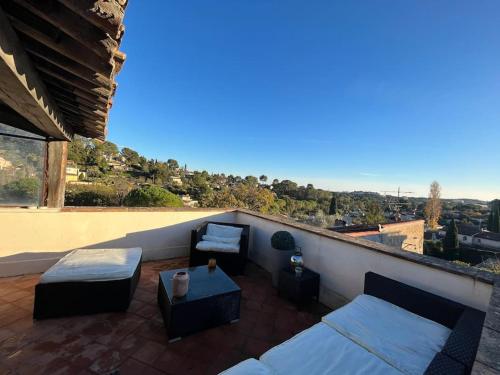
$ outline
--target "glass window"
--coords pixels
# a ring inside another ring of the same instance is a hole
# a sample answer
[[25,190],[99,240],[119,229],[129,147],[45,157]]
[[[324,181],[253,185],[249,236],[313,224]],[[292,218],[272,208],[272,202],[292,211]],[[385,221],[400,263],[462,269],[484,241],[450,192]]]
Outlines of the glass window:
[[42,200],[44,168],[46,149],[46,144],[45,139],[41,136],[0,123],[0,206],[40,206]]

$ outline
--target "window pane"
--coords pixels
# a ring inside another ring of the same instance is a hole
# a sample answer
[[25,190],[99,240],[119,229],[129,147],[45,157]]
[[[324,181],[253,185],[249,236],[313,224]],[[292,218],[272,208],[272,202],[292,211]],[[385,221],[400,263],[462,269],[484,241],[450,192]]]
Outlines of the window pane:
[[[43,175],[45,152],[45,142],[42,137],[0,123],[0,162],[0,205],[19,206],[35,206],[40,205],[40,199],[43,186]],[[38,139],[27,139],[14,137],[17,136],[28,136]]]

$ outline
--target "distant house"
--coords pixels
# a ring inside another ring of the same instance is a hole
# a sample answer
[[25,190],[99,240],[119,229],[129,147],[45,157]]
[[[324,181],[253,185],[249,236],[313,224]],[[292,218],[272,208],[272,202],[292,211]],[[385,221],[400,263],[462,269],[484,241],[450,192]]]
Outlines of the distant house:
[[473,246],[473,237],[479,233],[481,232],[481,230],[479,226],[472,225],[470,224],[465,224],[461,223],[457,225],[459,243],[461,244]]
[[330,230],[348,235],[352,237],[356,237],[384,244],[386,245],[421,254],[423,253],[424,229],[424,220],[407,221],[374,225],[355,225],[343,227],[338,227],[330,228]]
[[8,160],[0,156],[0,170],[12,169],[13,168],[13,164]]
[[66,175],[65,179],[66,183],[78,183],[81,176],[84,180],[87,177],[86,172],[79,169],[75,162],[70,161],[67,163],[66,170]]
[[77,166],[75,165],[71,165],[67,164],[69,165],[66,168],[66,177],[65,181],[68,183],[69,182],[74,182],[78,181],[79,177],[79,170]]
[[183,184],[181,177],[177,176],[173,176],[172,179],[172,183],[179,186],[182,186]]
[[185,194],[180,196],[182,201],[185,206],[192,207],[198,207],[198,201],[196,200],[192,200],[189,194]]
[[487,231],[483,231],[473,236],[472,242],[474,246],[479,247],[486,249],[496,250],[500,251],[500,233],[491,232]]
[[496,233],[487,231],[482,229],[478,226],[467,224],[457,224],[458,233],[458,237],[460,244],[471,246],[478,248],[492,250],[500,250],[500,233]]
[[110,168],[115,171],[124,171],[128,170],[128,166],[123,161],[114,159],[109,161],[107,163]]

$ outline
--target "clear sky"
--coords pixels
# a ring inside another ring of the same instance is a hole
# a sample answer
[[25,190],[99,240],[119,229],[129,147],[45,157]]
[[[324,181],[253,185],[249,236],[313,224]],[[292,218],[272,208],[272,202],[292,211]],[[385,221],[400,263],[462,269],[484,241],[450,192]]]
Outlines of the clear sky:
[[395,190],[399,186],[413,196],[425,196],[433,179],[441,183],[444,197],[500,198],[500,1],[496,0],[342,0],[301,1],[289,0],[145,1],[131,0],[126,12],[126,32],[122,46],[128,58],[118,78],[119,85],[110,118],[108,139],[118,145],[131,147],[147,157],[163,160],[173,157],[190,168],[243,175],[266,175],[270,178],[289,179],[333,190]]

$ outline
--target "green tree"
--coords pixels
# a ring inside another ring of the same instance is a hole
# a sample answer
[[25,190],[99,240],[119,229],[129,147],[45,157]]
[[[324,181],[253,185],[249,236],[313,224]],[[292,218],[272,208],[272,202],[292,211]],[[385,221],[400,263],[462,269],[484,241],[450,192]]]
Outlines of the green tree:
[[66,190],[65,195],[65,206],[118,206],[120,203],[115,187],[98,184],[94,184],[92,185],[69,185]]
[[443,249],[446,251],[454,250],[458,249],[459,245],[458,236],[458,231],[456,223],[454,219],[452,219],[447,229],[446,234],[443,240]]
[[179,197],[164,189],[154,185],[134,189],[125,196],[123,202],[125,206],[136,207],[182,207],[183,205],[182,201]]
[[366,224],[373,225],[381,224],[381,223],[385,222],[385,218],[383,214],[383,211],[380,205],[377,201],[371,201],[367,203],[366,207],[365,216],[364,220]]
[[329,211],[329,215],[337,215],[338,211],[338,207],[337,198],[336,194],[333,194],[333,195],[330,202]]
[[121,150],[121,154],[125,159],[126,164],[130,166],[139,164],[139,159],[140,157],[138,153],[130,148],[125,147]]
[[267,182],[268,178],[266,175],[261,175],[259,178],[260,182],[265,183]]
[[246,176],[245,179],[246,183],[247,183],[254,186],[258,184],[258,179],[254,176]]
[[15,180],[6,184],[2,187],[4,194],[12,198],[24,200],[33,200],[37,199],[39,192],[40,185],[40,181],[36,178],[20,178],[22,179]]
[[114,156],[119,154],[119,152],[118,147],[114,143],[107,141],[106,141],[101,144],[101,149],[103,153],[106,157],[110,158]]
[[168,168],[172,170],[177,170],[179,167],[179,163],[174,159],[168,159],[167,162]]
[[79,136],[75,136],[74,140],[68,144],[68,155],[67,159],[73,161],[79,165],[86,165],[87,155],[86,146],[83,138]]

